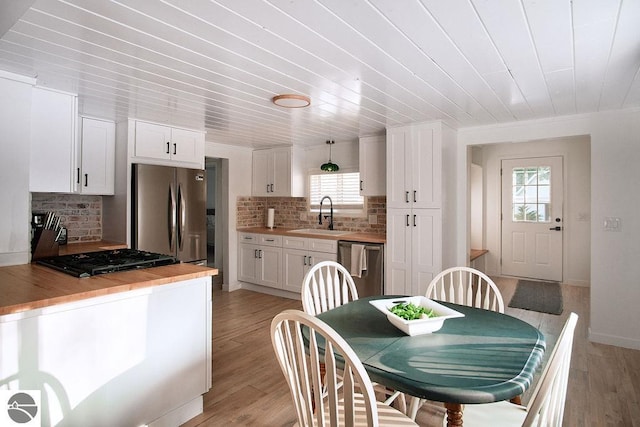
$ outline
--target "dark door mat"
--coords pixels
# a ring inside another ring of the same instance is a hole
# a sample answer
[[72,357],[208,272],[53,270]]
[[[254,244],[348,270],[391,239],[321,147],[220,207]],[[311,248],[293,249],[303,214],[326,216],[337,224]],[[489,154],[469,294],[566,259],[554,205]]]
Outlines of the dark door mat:
[[527,280],[518,280],[516,290],[511,300],[508,305],[509,307],[518,308],[552,314],[558,315],[562,313],[563,309],[563,301],[561,288],[559,282],[546,282]]

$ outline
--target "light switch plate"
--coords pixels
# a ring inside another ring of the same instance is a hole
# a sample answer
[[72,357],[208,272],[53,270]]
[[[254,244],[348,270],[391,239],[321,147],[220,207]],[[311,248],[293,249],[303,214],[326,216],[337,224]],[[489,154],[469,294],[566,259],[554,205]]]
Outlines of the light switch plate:
[[604,220],[604,231],[611,231],[620,232],[621,230],[622,223],[621,222],[621,218],[617,217],[605,217]]
[[373,214],[369,214],[371,215],[368,215],[368,221],[369,225],[372,225],[377,224],[377,215]]

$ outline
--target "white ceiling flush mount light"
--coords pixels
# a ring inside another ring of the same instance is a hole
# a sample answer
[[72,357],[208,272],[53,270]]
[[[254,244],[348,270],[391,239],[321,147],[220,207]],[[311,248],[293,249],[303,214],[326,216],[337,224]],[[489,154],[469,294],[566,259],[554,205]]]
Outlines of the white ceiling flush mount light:
[[295,94],[283,94],[272,97],[272,102],[276,105],[286,108],[302,108],[306,107],[310,105],[310,99],[308,96]]
[[330,172],[334,172],[339,170],[339,166],[331,161],[331,146],[336,142],[332,140],[327,140],[326,142],[329,146],[329,160],[328,162],[321,165],[320,169],[323,171]]

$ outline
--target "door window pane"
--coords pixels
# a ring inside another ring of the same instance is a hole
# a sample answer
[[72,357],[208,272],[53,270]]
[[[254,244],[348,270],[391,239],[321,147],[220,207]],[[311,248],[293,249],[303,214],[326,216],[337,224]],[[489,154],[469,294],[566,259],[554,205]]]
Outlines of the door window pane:
[[550,222],[550,215],[551,209],[550,202],[551,198],[550,189],[550,178],[551,168],[548,166],[539,167],[515,168],[512,171],[512,220],[516,222]]

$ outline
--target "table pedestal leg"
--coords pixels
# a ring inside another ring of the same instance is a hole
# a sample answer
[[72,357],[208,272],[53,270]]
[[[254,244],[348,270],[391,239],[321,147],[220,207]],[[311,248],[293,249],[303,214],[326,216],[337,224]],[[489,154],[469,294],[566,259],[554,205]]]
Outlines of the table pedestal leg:
[[453,426],[459,427],[463,426],[463,405],[458,403],[445,403],[447,422],[447,427],[455,427]]

